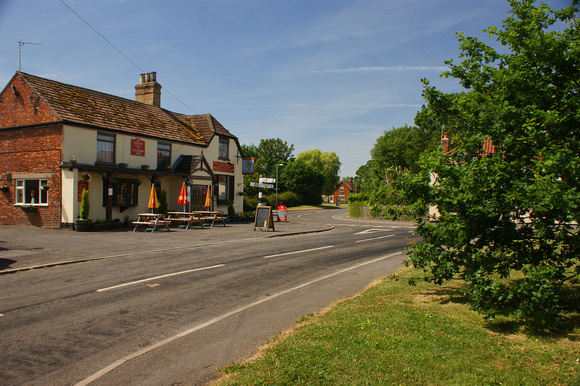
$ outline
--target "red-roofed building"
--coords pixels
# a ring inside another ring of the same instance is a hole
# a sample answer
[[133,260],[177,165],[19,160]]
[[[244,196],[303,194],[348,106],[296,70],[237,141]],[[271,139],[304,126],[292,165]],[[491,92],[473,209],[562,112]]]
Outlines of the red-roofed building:
[[348,197],[349,194],[354,193],[354,190],[352,182],[341,182],[340,184],[331,196],[328,197],[330,203],[344,203]]
[[136,85],[136,100],[131,100],[39,77],[18,71],[0,94],[0,224],[25,224],[55,228],[70,226],[79,215],[81,194],[84,189],[90,190],[91,219],[136,218],[138,213],[149,211],[147,205],[152,183],[167,191],[169,210],[184,210],[177,200],[183,182],[187,182],[190,201],[188,210],[203,210],[208,185],[212,190],[212,210],[225,211],[232,201],[237,212],[241,212],[243,207],[242,188],[242,151],[237,138],[226,129],[210,114],[188,115],[171,112],[160,107],[161,86],[156,79],[156,73],[141,74],[140,84]]

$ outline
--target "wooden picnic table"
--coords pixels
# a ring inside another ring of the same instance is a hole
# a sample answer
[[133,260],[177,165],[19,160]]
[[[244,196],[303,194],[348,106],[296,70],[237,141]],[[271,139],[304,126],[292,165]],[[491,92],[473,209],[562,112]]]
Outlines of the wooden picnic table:
[[207,211],[195,211],[191,213],[193,213],[197,214],[202,220],[203,221],[211,221],[210,229],[211,229],[216,221],[221,221],[224,226],[226,226],[226,219],[223,212]]
[[166,219],[164,214],[156,213],[143,213],[138,215],[138,220],[131,223],[135,225],[133,231],[134,233],[139,225],[146,225],[152,227],[151,234],[155,231],[158,225],[164,225],[168,232],[170,230],[168,225],[170,221]]
[[193,212],[168,212],[167,220],[171,221],[175,221],[182,222],[186,224],[186,229],[188,229],[190,225],[194,223],[198,223],[204,229],[204,220],[200,217],[202,216]]

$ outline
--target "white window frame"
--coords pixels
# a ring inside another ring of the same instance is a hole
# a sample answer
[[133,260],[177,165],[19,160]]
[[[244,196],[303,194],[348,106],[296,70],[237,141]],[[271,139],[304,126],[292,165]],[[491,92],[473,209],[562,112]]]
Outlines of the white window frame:
[[[116,141],[116,135],[104,132],[97,132],[97,161],[107,164],[111,164],[115,163]],[[106,155],[110,154],[112,159],[108,159]],[[108,149],[111,145],[113,150]]]
[[225,137],[219,137],[218,154],[218,159],[225,160],[229,160],[229,138]]
[[[167,166],[171,166],[171,154],[172,152],[171,143],[165,142],[158,142],[157,145],[157,169],[163,169],[167,167]],[[160,162],[160,155],[165,156],[165,161],[162,165]]]
[[234,200],[233,192],[234,188],[235,179],[233,175],[217,175],[218,179],[218,204],[222,205],[226,205],[230,203],[230,202]]
[[[15,180],[15,205],[18,206],[28,205],[37,206],[48,206],[49,198],[49,190],[42,190],[42,186],[47,184],[47,179],[37,178],[20,178]],[[37,191],[33,198],[30,194],[31,191]]]

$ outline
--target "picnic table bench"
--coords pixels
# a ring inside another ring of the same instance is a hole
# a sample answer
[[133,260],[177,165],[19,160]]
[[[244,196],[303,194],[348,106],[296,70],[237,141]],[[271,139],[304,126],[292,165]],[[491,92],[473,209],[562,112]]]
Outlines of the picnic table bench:
[[167,220],[181,222],[185,223],[186,227],[185,229],[188,229],[190,225],[194,223],[198,223],[204,229],[204,219],[202,219],[200,215],[193,212],[168,212]]
[[194,213],[198,215],[204,221],[210,221],[211,223],[210,227],[211,229],[216,221],[221,222],[225,227],[226,225],[226,219],[223,212],[205,211],[196,211],[192,213]]
[[131,223],[135,226],[133,230],[134,233],[139,225],[146,225],[152,228],[151,233],[155,231],[158,225],[163,225],[170,232],[169,225],[170,221],[166,219],[163,214],[151,213],[143,213],[138,215],[138,220]]

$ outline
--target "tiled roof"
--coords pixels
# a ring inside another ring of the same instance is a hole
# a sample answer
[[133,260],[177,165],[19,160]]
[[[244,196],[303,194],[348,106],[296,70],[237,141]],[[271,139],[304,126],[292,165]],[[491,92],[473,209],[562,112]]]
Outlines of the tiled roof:
[[483,156],[486,157],[495,153],[495,146],[492,141],[491,139],[487,139],[482,142],[482,144]]
[[210,114],[196,115],[188,115],[176,113],[154,106],[84,88],[66,84],[17,71],[17,73],[63,121],[133,134],[159,138],[169,140],[202,145],[208,144],[214,134],[236,138],[226,129]]

